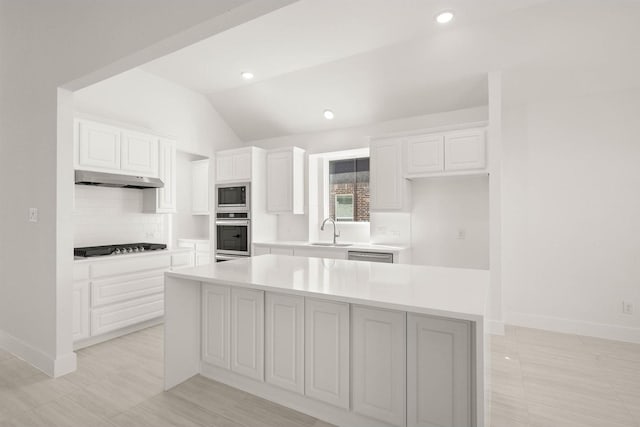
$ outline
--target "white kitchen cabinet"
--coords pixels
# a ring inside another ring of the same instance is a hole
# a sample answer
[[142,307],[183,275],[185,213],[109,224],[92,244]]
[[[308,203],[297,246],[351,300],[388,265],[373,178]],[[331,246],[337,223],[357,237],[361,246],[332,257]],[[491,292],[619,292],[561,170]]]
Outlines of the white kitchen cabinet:
[[349,394],[349,362],[350,358],[349,339],[349,304],[305,298],[305,395],[330,404],[344,408],[349,408],[350,403]]
[[74,341],[80,340],[89,337],[90,333],[90,285],[88,281],[83,281],[73,283],[72,304],[72,336]]
[[484,169],[486,166],[486,157],[485,134],[484,129],[468,129],[449,133],[445,135],[444,144],[445,171],[455,171],[479,169]]
[[275,213],[304,214],[304,150],[296,147],[269,151],[266,156],[267,170],[267,212]]
[[158,176],[164,185],[162,188],[154,189],[145,189],[144,192],[143,208],[145,212],[154,213],[172,213],[176,211],[176,155],[175,140],[160,139],[158,145]]
[[202,284],[202,359],[206,362],[223,368],[230,369],[230,305],[231,291],[230,287],[212,284]]
[[423,316],[409,313],[407,320],[407,426],[412,427],[452,427],[472,425],[471,412],[471,332],[469,322]]
[[178,247],[192,249],[191,257],[192,255],[192,264],[196,266],[206,265],[210,264],[211,260],[211,256],[210,245],[209,241],[204,239],[178,239],[177,243]]
[[99,170],[119,170],[121,166],[121,129],[111,126],[91,121],[83,120],[76,120],[76,138],[77,136],[76,147],[77,154],[76,157],[76,167],[80,169]]
[[231,293],[231,370],[259,381],[264,381],[264,292],[255,290],[239,288],[232,288]]
[[267,292],[265,296],[265,381],[283,388],[300,394],[304,394],[304,297],[294,296]]
[[257,256],[261,255],[270,254],[272,249],[267,246],[258,245],[254,245],[253,249],[252,256]]
[[126,275],[121,275],[105,279],[93,280],[91,284],[91,302],[92,308],[145,296],[164,292],[164,273],[166,269],[161,270],[154,270],[141,273]]
[[435,134],[433,135],[423,135],[408,137],[405,142],[406,152],[407,174],[418,174],[440,172],[444,171],[444,136],[441,134]]
[[192,215],[208,215],[210,207],[209,204],[209,159],[194,161],[191,163],[192,183]]
[[216,182],[250,181],[252,177],[252,154],[251,147],[238,149],[221,151],[216,153]]
[[408,183],[404,177],[402,160],[403,140],[391,138],[391,139],[372,140],[370,143],[370,211],[395,211],[408,209],[409,205],[409,200]]
[[158,138],[152,135],[125,130],[122,132],[121,147],[121,161],[120,165],[122,173],[133,174],[143,176],[158,176]]
[[396,426],[404,426],[406,407],[405,395],[406,389],[406,329],[406,312],[370,308],[353,305],[352,310],[352,359],[353,381],[352,385],[353,411],[377,419]]
[[[321,258],[342,259],[346,259],[347,255],[346,250],[337,250],[324,248],[316,246],[314,247],[308,246],[310,247],[297,247],[293,249],[294,254],[295,256],[314,257]],[[273,247],[271,253],[275,253],[273,251]]]
[[91,336],[103,334],[142,322],[160,317],[164,314],[164,295],[161,293],[116,304],[109,305],[91,310]]

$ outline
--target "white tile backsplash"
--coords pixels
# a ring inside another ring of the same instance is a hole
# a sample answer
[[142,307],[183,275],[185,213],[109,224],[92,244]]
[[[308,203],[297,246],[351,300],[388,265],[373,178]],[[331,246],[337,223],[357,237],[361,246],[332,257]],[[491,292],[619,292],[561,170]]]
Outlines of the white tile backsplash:
[[142,242],[167,243],[169,227],[166,222],[166,215],[143,213],[143,190],[135,189],[99,187],[81,185],[75,185],[75,206],[73,215],[74,231],[74,246],[79,247],[112,244]]

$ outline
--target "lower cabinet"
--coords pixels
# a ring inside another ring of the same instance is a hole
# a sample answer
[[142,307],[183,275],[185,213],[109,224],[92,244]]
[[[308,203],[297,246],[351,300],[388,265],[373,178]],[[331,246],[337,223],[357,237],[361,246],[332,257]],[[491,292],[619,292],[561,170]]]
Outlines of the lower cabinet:
[[471,417],[471,332],[469,322],[416,315],[409,313],[407,319],[407,398],[407,426],[412,427],[452,427],[473,425]]
[[296,296],[267,292],[265,296],[265,381],[288,390],[302,394],[304,393],[304,298]]
[[305,304],[305,394],[310,397],[341,407],[348,409],[350,405],[349,392],[349,363],[350,359],[349,314],[349,304],[326,301],[307,298]]
[[406,312],[375,309],[359,306],[352,306],[352,368],[353,374],[352,392],[353,400],[352,407],[355,412],[398,426],[404,426],[406,409],[405,395],[406,389],[406,339]]
[[202,359],[206,362],[223,368],[230,369],[230,304],[231,292],[230,287],[226,286],[211,284],[202,284]]
[[338,251],[330,249],[314,247],[304,247],[302,248],[295,248],[293,253],[297,256],[312,257],[322,258],[341,259],[346,259],[347,257],[346,251]]
[[231,370],[243,375],[262,381],[264,380],[264,292],[255,290],[239,288],[231,288]]
[[91,335],[95,336],[159,317],[164,314],[164,294],[153,295],[103,307],[91,309]]

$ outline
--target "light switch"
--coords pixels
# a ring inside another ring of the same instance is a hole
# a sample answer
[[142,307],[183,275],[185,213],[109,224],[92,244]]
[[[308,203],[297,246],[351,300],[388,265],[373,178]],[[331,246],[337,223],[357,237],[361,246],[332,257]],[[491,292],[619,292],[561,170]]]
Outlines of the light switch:
[[31,222],[38,222],[38,209],[36,208],[29,208],[28,221]]

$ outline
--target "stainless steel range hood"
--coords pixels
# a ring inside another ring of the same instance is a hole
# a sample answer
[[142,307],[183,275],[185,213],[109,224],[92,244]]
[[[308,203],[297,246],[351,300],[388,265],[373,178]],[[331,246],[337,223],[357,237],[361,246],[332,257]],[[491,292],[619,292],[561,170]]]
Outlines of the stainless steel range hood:
[[126,175],[98,172],[79,170],[75,170],[75,184],[109,187],[132,188],[140,189],[153,188],[160,188],[164,187],[164,183],[160,179],[156,178]]

